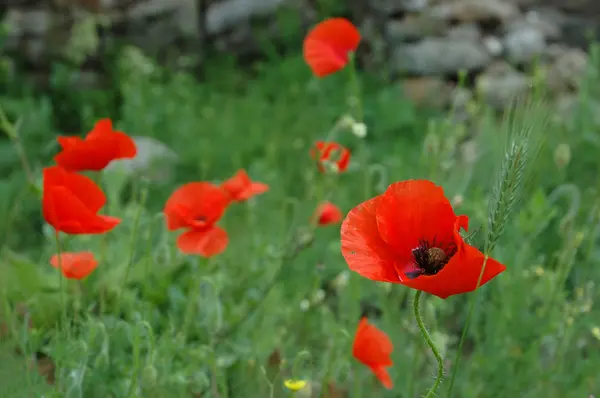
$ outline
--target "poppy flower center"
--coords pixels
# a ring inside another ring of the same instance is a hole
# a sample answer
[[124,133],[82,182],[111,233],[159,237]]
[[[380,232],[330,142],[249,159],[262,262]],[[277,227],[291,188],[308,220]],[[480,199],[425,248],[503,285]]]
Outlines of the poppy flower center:
[[413,279],[419,276],[424,275],[429,276],[434,275],[441,271],[451,258],[456,252],[456,247],[452,244],[448,247],[442,248],[437,245],[432,245],[427,242],[421,242],[418,247],[412,250],[413,262],[417,269],[406,273],[407,278]]

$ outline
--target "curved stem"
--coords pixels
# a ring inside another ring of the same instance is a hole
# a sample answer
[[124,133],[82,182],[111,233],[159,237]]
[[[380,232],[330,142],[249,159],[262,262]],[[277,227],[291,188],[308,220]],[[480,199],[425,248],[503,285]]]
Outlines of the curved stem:
[[427,344],[431,350],[437,361],[438,365],[438,369],[436,378],[434,383],[425,397],[426,398],[430,398],[434,397],[439,386],[443,378],[444,374],[443,358],[436,347],[423,322],[419,309],[420,299],[422,291],[418,290],[415,295],[413,306],[414,315],[421,333]]

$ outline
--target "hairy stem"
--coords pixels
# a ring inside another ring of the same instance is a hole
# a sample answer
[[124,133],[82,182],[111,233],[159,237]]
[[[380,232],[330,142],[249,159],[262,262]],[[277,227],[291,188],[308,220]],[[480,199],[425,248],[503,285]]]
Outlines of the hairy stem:
[[422,292],[421,290],[417,290],[413,304],[413,310],[416,321],[423,337],[437,361],[438,366],[437,375],[434,383],[425,397],[426,398],[430,398],[434,397],[440,384],[442,381],[444,374],[444,368],[443,359],[440,353],[432,339],[423,322],[419,309],[420,299]]

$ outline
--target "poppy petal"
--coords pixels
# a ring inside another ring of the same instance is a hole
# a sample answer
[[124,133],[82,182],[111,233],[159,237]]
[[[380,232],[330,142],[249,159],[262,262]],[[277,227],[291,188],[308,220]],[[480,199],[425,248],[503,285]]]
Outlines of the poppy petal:
[[330,18],[320,23],[308,33],[304,41],[303,48],[304,59],[316,76],[323,77],[333,73],[343,68],[347,64],[349,59],[348,54],[356,50],[360,41],[360,34],[357,28],[349,21],[343,18]]
[[[412,280],[403,281],[403,285],[435,295],[443,299],[453,295],[475,291],[484,261],[484,254],[476,248],[463,242],[458,233],[456,238],[459,242],[457,252],[440,272],[435,275],[429,276],[421,276]],[[487,261],[480,285],[482,286],[504,271],[506,269],[505,265],[490,257]]]
[[350,269],[369,279],[378,281],[399,283],[399,278],[395,268],[395,261],[394,254],[380,237],[377,227],[376,216],[376,209],[381,199],[380,195],[359,205],[350,211],[342,223],[341,230],[341,251]]
[[135,142],[131,137],[124,133],[120,131],[115,131],[112,135],[111,140],[113,144],[115,149],[114,159],[134,158],[137,154],[137,148]]
[[100,139],[105,137],[109,135],[113,132],[113,126],[111,118],[104,118],[97,121],[94,125],[91,131],[87,134],[86,139]]
[[67,149],[71,148],[80,143],[84,141],[79,137],[62,136],[58,136],[57,139],[58,144],[60,145],[62,149]]
[[392,387],[392,382],[386,367],[392,366],[393,363],[390,357],[393,350],[393,345],[391,340],[387,334],[380,330],[375,326],[369,323],[366,317],[363,317],[359,323],[354,339],[352,352],[354,357],[370,369],[383,385],[388,389]]
[[386,367],[381,366],[370,368],[376,377],[382,384],[388,390],[393,388],[393,383]]
[[98,263],[95,258],[92,252],[64,252],[59,255],[57,253],[51,257],[50,264],[54,267],[60,269],[65,277],[71,279],[82,279],[86,277],[96,268]]
[[100,234],[108,232],[118,225],[121,221],[120,219],[113,217],[97,215],[84,205],[79,199],[74,196],[64,187],[52,187],[44,191],[43,200],[43,216],[48,223],[58,231],[70,234]]
[[69,171],[82,171],[86,170],[93,171],[102,171],[111,161],[117,159],[114,155],[115,151],[115,145],[113,141],[109,139],[98,139],[94,141],[86,140],[80,142],[65,149],[54,157],[54,161],[60,166]]
[[377,207],[377,225],[380,236],[398,256],[398,260],[405,262],[400,266],[404,269],[412,264],[412,250],[418,247],[421,241],[426,241],[432,244],[450,242],[454,242],[454,234],[457,217],[442,188],[427,180],[409,180],[395,183],[389,186]]
[[332,203],[326,202],[318,206],[315,213],[317,217],[318,224],[323,226],[333,224],[339,223],[342,219],[343,215],[340,209]]
[[43,175],[44,187],[63,186],[82,202],[91,212],[96,213],[106,204],[106,197],[104,193],[93,180],[86,176],[68,171],[58,166],[54,166],[43,169]]
[[226,193],[222,189],[217,186],[207,182],[192,182],[184,185],[175,190],[165,204],[164,212],[169,230],[174,230],[186,227],[198,228],[213,224],[220,219],[229,203],[229,199]]
[[373,325],[369,323],[367,318],[363,317],[359,323],[356,334],[353,346],[353,355],[362,362],[370,366],[390,366],[394,363],[390,360],[390,355],[393,351],[393,345],[391,340],[388,335]]
[[133,158],[137,154],[137,150],[134,140],[123,132],[113,130],[111,119],[101,119],[94,125],[93,129],[89,132],[84,140],[78,137],[58,137],[57,139],[63,150],[54,157],[55,162],[60,166],[71,171],[81,171],[86,170],[99,171],[105,168],[108,164],[114,160],[126,158]]
[[349,165],[350,159],[350,152],[347,148],[343,148],[342,152],[337,162],[338,169],[341,173],[342,172],[346,171]]
[[239,169],[235,175],[222,183],[221,188],[227,192],[234,201],[245,201],[254,196],[262,194],[269,190],[269,185],[262,183],[252,181],[247,173],[244,169]]
[[180,235],[177,240],[177,246],[183,253],[200,255],[204,257],[212,257],[224,251],[228,244],[228,236],[225,230],[218,227],[210,227],[212,228],[201,230],[189,230]]

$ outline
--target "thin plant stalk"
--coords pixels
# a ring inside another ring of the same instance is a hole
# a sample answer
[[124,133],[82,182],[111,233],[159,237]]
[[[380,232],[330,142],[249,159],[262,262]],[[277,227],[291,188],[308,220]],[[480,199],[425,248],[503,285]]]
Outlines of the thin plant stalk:
[[135,217],[134,221],[129,250],[129,254],[126,268],[125,273],[123,278],[123,282],[120,290],[117,302],[117,316],[121,310],[123,296],[125,291],[133,263],[136,248],[136,244],[141,216],[143,212],[145,203],[148,195],[148,190],[146,186],[142,191],[138,210]]
[[67,323],[67,312],[66,305],[65,292],[66,286],[63,280],[64,279],[63,272],[62,251],[60,241],[59,233],[57,230],[55,234],[55,239],[57,251],[57,256],[59,267],[59,289],[61,312],[61,322],[62,326],[66,327]]
[[0,106],[0,125],[6,134],[13,143],[15,147],[30,187],[41,197],[41,193],[35,182],[32,170],[29,163],[18,132],[18,128],[10,122],[2,108]]
[[[187,336],[188,332],[192,322],[195,308],[196,304],[201,292],[202,284],[199,278],[194,278],[192,282],[193,284],[193,289],[188,301],[185,312],[183,322],[182,330],[183,334]],[[196,257],[196,269],[194,273],[196,275],[199,271],[202,261],[201,257]],[[211,262],[210,258],[207,262]]]
[[283,256],[281,263],[275,274],[262,292],[255,305],[246,312],[245,315],[228,328],[226,328],[216,334],[215,338],[216,342],[222,341],[233,333],[244,323],[253,316],[262,305],[269,294],[279,281],[283,273],[286,264],[296,258],[300,253],[302,251],[311,245],[314,239],[314,235],[311,229],[310,235],[303,239],[298,239],[293,246],[292,249]]
[[422,294],[422,290],[417,290],[414,298],[413,307],[413,311],[417,324],[426,343],[428,345],[436,360],[438,365],[436,378],[433,385],[424,398],[431,398],[435,396],[436,392],[444,377],[444,367],[443,358],[432,339],[423,322],[419,309],[420,299]]
[[[509,137],[508,147],[505,152],[499,175],[494,187],[488,210],[487,232],[484,251],[484,259],[475,290],[470,301],[467,317],[458,347],[450,381],[447,392],[447,397],[451,398],[455,380],[459,367],[462,349],[468,330],[476,301],[479,295],[479,289],[484,274],[488,259],[503,232],[510,216],[520,198],[525,180],[530,177],[528,167],[530,162],[539,154],[548,120],[548,114],[539,112],[544,108],[538,104],[530,103],[524,104],[517,100],[512,111],[507,117],[512,120],[505,124],[507,128],[506,132]],[[518,116],[515,109],[520,111]]]

